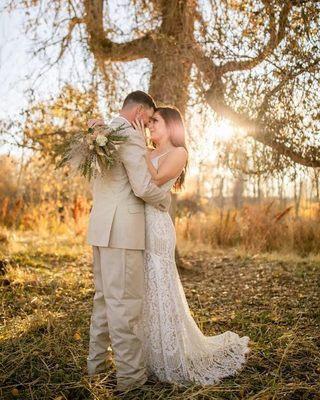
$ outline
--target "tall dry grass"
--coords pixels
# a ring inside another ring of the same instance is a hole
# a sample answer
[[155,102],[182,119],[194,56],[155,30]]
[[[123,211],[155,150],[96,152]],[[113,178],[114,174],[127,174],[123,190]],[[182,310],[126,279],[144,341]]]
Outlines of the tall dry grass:
[[[220,249],[236,247],[252,253],[269,252],[292,252],[303,256],[320,253],[320,206],[318,202],[306,201],[302,198],[296,203],[287,199],[267,199],[258,204],[253,204],[259,199],[247,198],[244,202],[244,206],[240,209],[232,208],[232,198],[198,200],[187,194],[178,198],[176,224],[179,247],[186,241],[197,247],[206,246],[212,249]],[[3,172],[0,181],[0,245],[5,245],[11,232],[20,231],[31,231],[44,236],[49,235],[67,234],[72,237],[84,238],[87,227],[88,217],[91,205],[89,184],[81,178],[65,175],[39,157],[29,160],[27,164],[19,167],[17,160],[0,156],[0,167]]]
[[[177,239],[180,248],[186,241],[197,247],[204,246],[211,249],[220,249],[236,247],[252,253],[272,252],[293,253],[303,256],[320,254],[320,210],[319,205],[314,205],[312,209],[308,207],[302,208],[298,219],[295,215],[293,204],[281,209],[273,200],[260,205],[244,205],[242,209],[230,209],[222,210],[213,206],[196,207],[189,213],[185,208],[181,214],[181,207],[176,219]],[[19,199],[10,205],[9,201],[3,203],[0,212],[0,225],[4,228],[1,230],[35,231],[39,234],[66,234],[84,238],[86,231],[91,202],[84,196],[76,195],[72,200],[64,204],[51,200],[33,204],[24,203],[23,199]]]
[[265,252],[292,252],[304,256],[320,253],[320,208],[318,204],[301,209],[300,218],[295,217],[294,206],[290,205],[284,208],[280,208],[275,201],[270,201],[260,205],[245,205],[241,210],[234,209],[222,210],[215,208],[204,207],[203,210],[189,215],[180,216],[176,224],[178,241],[192,242],[196,245],[206,245],[212,248],[219,248],[240,247],[247,251],[256,253]]
[[[261,252],[292,252],[303,256],[320,253],[320,205],[316,202],[306,202],[301,198],[298,203],[285,199],[267,199],[259,204],[252,204],[259,199],[248,198],[241,209],[232,208],[232,198],[198,200],[187,194],[178,198],[176,225],[179,245],[187,241],[194,246],[205,246],[211,249],[221,249],[235,247],[256,253]],[[80,177],[71,177],[55,169],[48,161],[36,156],[23,165],[19,165],[18,160],[8,157],[0,156],[0,166],[2,173],[0,181],[0,244],[6,243],[11,231],[33,231],[44,236],[50,234],[67,234],[81,238],[85,235],[91,203],[89,185]]]
[[75,232],[80,235],[85,231],[86,220],[90,209],[90,194],[89,185],[80,177],[70,177],[62,171],[57,171],[48,161],[36,156],[32,158],[24,165],[19,167],[18,160],[8,157],[0,156],[0,167],[3,172],[0,181],[0,226],[12,231],[16,230],[58,233],[63,233],[69,231]]
[[35,204],[25,203],[22,198],[15,202],[12,206],[10,212],[4,213],[0,213],[0,232],[21,231],[27,231],[36,232],[41,235],[52,234],[69,234],[77,236],[84,236],[86,229],[89,211],[90,211],[90,201],[84,197],[78,195],[70,202],[64,204],[58,203],[53,200],[40,202]]

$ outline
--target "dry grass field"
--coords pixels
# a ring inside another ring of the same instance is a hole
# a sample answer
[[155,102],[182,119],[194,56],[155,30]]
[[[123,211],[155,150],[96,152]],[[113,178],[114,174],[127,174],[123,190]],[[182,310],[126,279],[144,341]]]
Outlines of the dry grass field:
[[[208,335],[232,330],[251,337],[251,352],[246,366],[238,376],[223,380],[220,384],[206,388],[197,386],[181,387],[163,384],[148,385],[136,392],[121,397],[127,399],[243,399],[254,400],[319,399],[320,388],[319,327],[319,287],[320,261],[318,257],[301,258],[297,256],[257,255],[235,250],[214,250],[181,241],[182,268],[180,274],[193,315],[202,330]],[[93,382],[86,374],[86,358],[88,346],[88,333],[93,294],[90,249],[83,244],[82,236],[50,234],[40,236],[30,232],[12,232],[2,235],[0,272],[2,325],[1,332],[1,382],[0,397],[4,399],[53,399],[57,400],[114,399],[114,367],[111,360],[108,373],[100,376]]]

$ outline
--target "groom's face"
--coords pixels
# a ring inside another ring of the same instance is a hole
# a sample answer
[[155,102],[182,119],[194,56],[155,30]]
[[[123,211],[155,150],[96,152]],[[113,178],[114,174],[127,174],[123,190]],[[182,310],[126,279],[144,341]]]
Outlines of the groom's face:
[[141,121],[142,121],[145,127],[147,127],[154,113],[154,109],[153,108],[145,107],[141,105],[137,110],[137,118]]

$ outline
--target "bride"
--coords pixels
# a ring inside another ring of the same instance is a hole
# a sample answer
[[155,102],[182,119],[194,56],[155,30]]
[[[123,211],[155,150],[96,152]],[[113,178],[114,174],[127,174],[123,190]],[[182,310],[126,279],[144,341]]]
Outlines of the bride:
[[[146,217],[146,248],[144,257],[145,273],[145,294],[142,319],[143,337],[143,343],[148,373],[154,375],[161,381],[180,384],[195,383],[203,385],[211,385],[219,382],[222,378],[236,374],[245,362],[245,355],[249,352],[248,343],[250,339],[246,336],[241,338],[235,333],[228,331],[215,336],[204,336],[191,315],[175,262],[175,229],[169,214],[158,210],[147,203],[145,207]],[[183,184],[188,155],[185,142],[185,131],[182,119],[179,111],[171,107],[161,107],[156,110],[149,126],[152,141],[156,147],[147,156],[149,170],[155,183],[169,191],[173,187],[178,189]],[[144,131],[143,126],[137,121],[134,125],[137,130]]]

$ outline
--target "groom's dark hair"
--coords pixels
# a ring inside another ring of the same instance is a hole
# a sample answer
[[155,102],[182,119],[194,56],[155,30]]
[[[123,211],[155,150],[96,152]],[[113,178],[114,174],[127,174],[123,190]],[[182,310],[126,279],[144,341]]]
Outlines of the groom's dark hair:
[[128,105],[135,104],[141,104],[150,108],[156,109],[156,105],[152,97],[148,94],[142,91],[138,90],[137,91],[131,92],[125,99],[123,104],[123,108],[127,107]]

